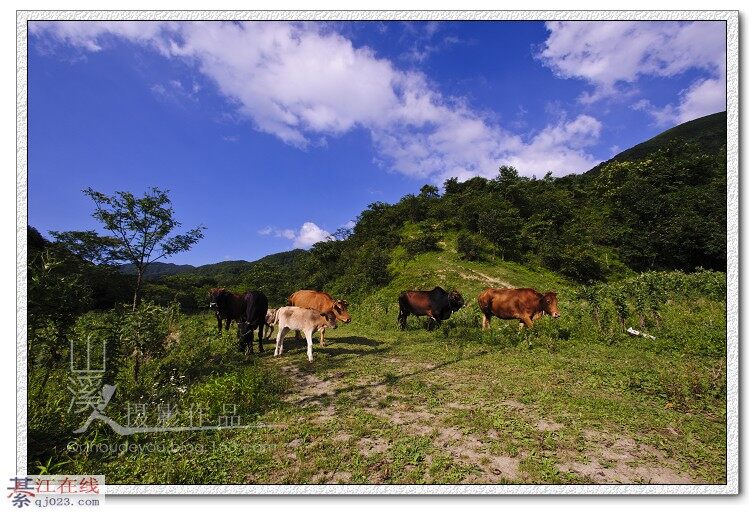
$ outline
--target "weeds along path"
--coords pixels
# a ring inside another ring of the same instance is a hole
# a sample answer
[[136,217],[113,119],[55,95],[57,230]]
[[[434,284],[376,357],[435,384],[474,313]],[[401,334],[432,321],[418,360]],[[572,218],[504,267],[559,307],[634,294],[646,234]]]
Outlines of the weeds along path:
[[[612,422],[598,429],[574,416],[568,409],[547,407],[532,399],[538,385],[529,385],[532,356],[528,353],[505,355],[494,350],[470,349],[461,354],[438,342],[436,333],[420,330],[361,336],[348,333],[357,329],[343,327],[329,334],[327,347],[314,346],[315,363],[306,362],[304,344],[290,341],[282,358],[270,358],[291,381],[273,421],[285,429],[274,435],[269,468],[246,476],[246,482],[327,483],[688,483],[697,482],[669,452],[642,441],[641,435],[618,431]],[[553,381],[560,382],[550,367],[539,372]]]

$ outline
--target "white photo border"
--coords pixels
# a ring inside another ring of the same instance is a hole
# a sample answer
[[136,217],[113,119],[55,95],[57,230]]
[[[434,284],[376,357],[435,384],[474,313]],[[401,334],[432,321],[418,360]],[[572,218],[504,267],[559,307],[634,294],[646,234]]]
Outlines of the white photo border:
[[115,11],[17,11],[17,112],[16,157],[17,174],[16,239],[17,273],[16,370],[17,406],[16,458],[18,474],[27,474],[27,226],[28,190],[27,59],[28,55],[27,22],[35,20],[263,20],[351,21],[392,20],[415,21],[423,20],[526,21],[565,20],[601,21],[606,20],[676,21],[701,20],[726,22],[727,56],[727,387],[727,433],[726,483],[718,485],[257,485],[106,485],[106,493],[112,495],[217,495],[221,494],[252,495],[493,495],[552,494],[585,495],[628,494],[715,495],[739,493],[739,177],[739,11],[693,11],[675,10],[659,11],[634,10],[612,11],[581,10],[577,11],[407,10],[380,11],[376,10],[352,11],[301,10],[215,11],[195,10]]

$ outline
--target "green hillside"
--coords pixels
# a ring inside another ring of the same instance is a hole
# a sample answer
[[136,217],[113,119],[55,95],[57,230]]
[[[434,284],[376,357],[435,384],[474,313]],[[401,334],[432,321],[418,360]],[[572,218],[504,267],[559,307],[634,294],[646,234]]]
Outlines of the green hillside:
[[616,162],[637,161],[667,146],[674,141],[681,141],[699,146],[705,152],[709,154],[717,154],[726,144],[726,112],[719,112],[689,121],[669,129],[646,141],[619,153],[609,160],[592,169],[587,173],[592,173],[609,163]]

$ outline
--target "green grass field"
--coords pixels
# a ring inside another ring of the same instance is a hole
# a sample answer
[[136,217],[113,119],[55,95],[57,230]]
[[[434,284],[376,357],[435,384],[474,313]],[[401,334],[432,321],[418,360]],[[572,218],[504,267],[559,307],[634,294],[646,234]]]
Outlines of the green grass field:
[[[356,304],[351,311],[354,322],[326,333],[326,347],[315,344],[314,363],[307,363],[305,342],[287,338],[284,356],[273,358],[274,342],[267,342],[263,356],[245,357],[237,352],[232,334],[217,338],[212,314],[181,315],[173,324],[170,353],[163,360],[184,383],[144,393],[149,401],[237,403],[242,424],[261,424],[265,427],[122,437],[97,421],[84,436],[75,437],[67,430],[82,420],[64,422],[60,440],[81,446],[74,452],[61,442],[46,446],[41,438],[31,442],[30,472],[105,474],[109,483],[245,484],[376,483],[575,483],[725,483],[726,445],[725,323],[723,302],[703,298],[682,302],[667,300],[660,313],[663,322],[647,328],[658,340],[628,337],[623,331],[594,323],[587,307],[577,298],[576,286],[554,274],[509,263],[463,263],[451,251],[420,255],[395,272],[392,284]],[[528,286],[559,291],[561,319],[540,319],[532,331],[520,331],[516,322],[494,320],[492,331],[482,332],[475,297],[485,286]],[[424,322],[411,317],[408,330],[398,331],[396,297],[401,289],[435,286],[458,287],[468,304],[438,329],[428,330]],[[65,391],[55,391],[39,403],[55,406],[63,422]],[[31,417],[30,430],[46,435],[45,422]],[[96,444],[118,446],[112,453],[91,449]]]

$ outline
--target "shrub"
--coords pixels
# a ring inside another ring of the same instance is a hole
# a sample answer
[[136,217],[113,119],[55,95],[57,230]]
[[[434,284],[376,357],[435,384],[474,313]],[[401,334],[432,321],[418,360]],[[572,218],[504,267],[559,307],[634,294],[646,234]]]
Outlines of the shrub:
[[93,356],[99,356],[103,345],[106,359],[105,364],[105,382],[109,383],[113,381],[117,373],[124,365],[131,352],[124,348],[121,339],[121,328],[124,317],[124,310],[120,308],[102,312],[92,311],[81,316],[77,319],[71,332],[70,339],[74,346],[74,353],[86,352],[86,346],[89,345]]
[[426,222],[420,222],[420,223],[408,226],[405,230],[408,234],[402,238],[402,244],[410,256],[414,256],[423,253],[441,250],[437,243],[440,241],[442,234],[434,225]]
[[596,257],[598,250],[596,247],[589,245],[548,245],[543,249],[542,259],[544,265],[565,275],[571,278],[584,283],[603,280],[606,278],[606,270],[604,266]]
[[687,351],[698,355],[724,356],[726,348],[726,319],[724,315],[725,273],[700,270],[694,273],[672,272],[647,272],[619,281],[582,287],[577,292],[577,297],[584,305],[586,325],[600,328],[602,339],[624,337],[625,326],[645,327],[649,324],[663,349]]
[[483,237],[477,234],[471,233],[467,231],[462,231],[457,235],[456,244],[457,251],[461,259],[472,261],[484,261],[487,255],[493,251],[491,243]]

